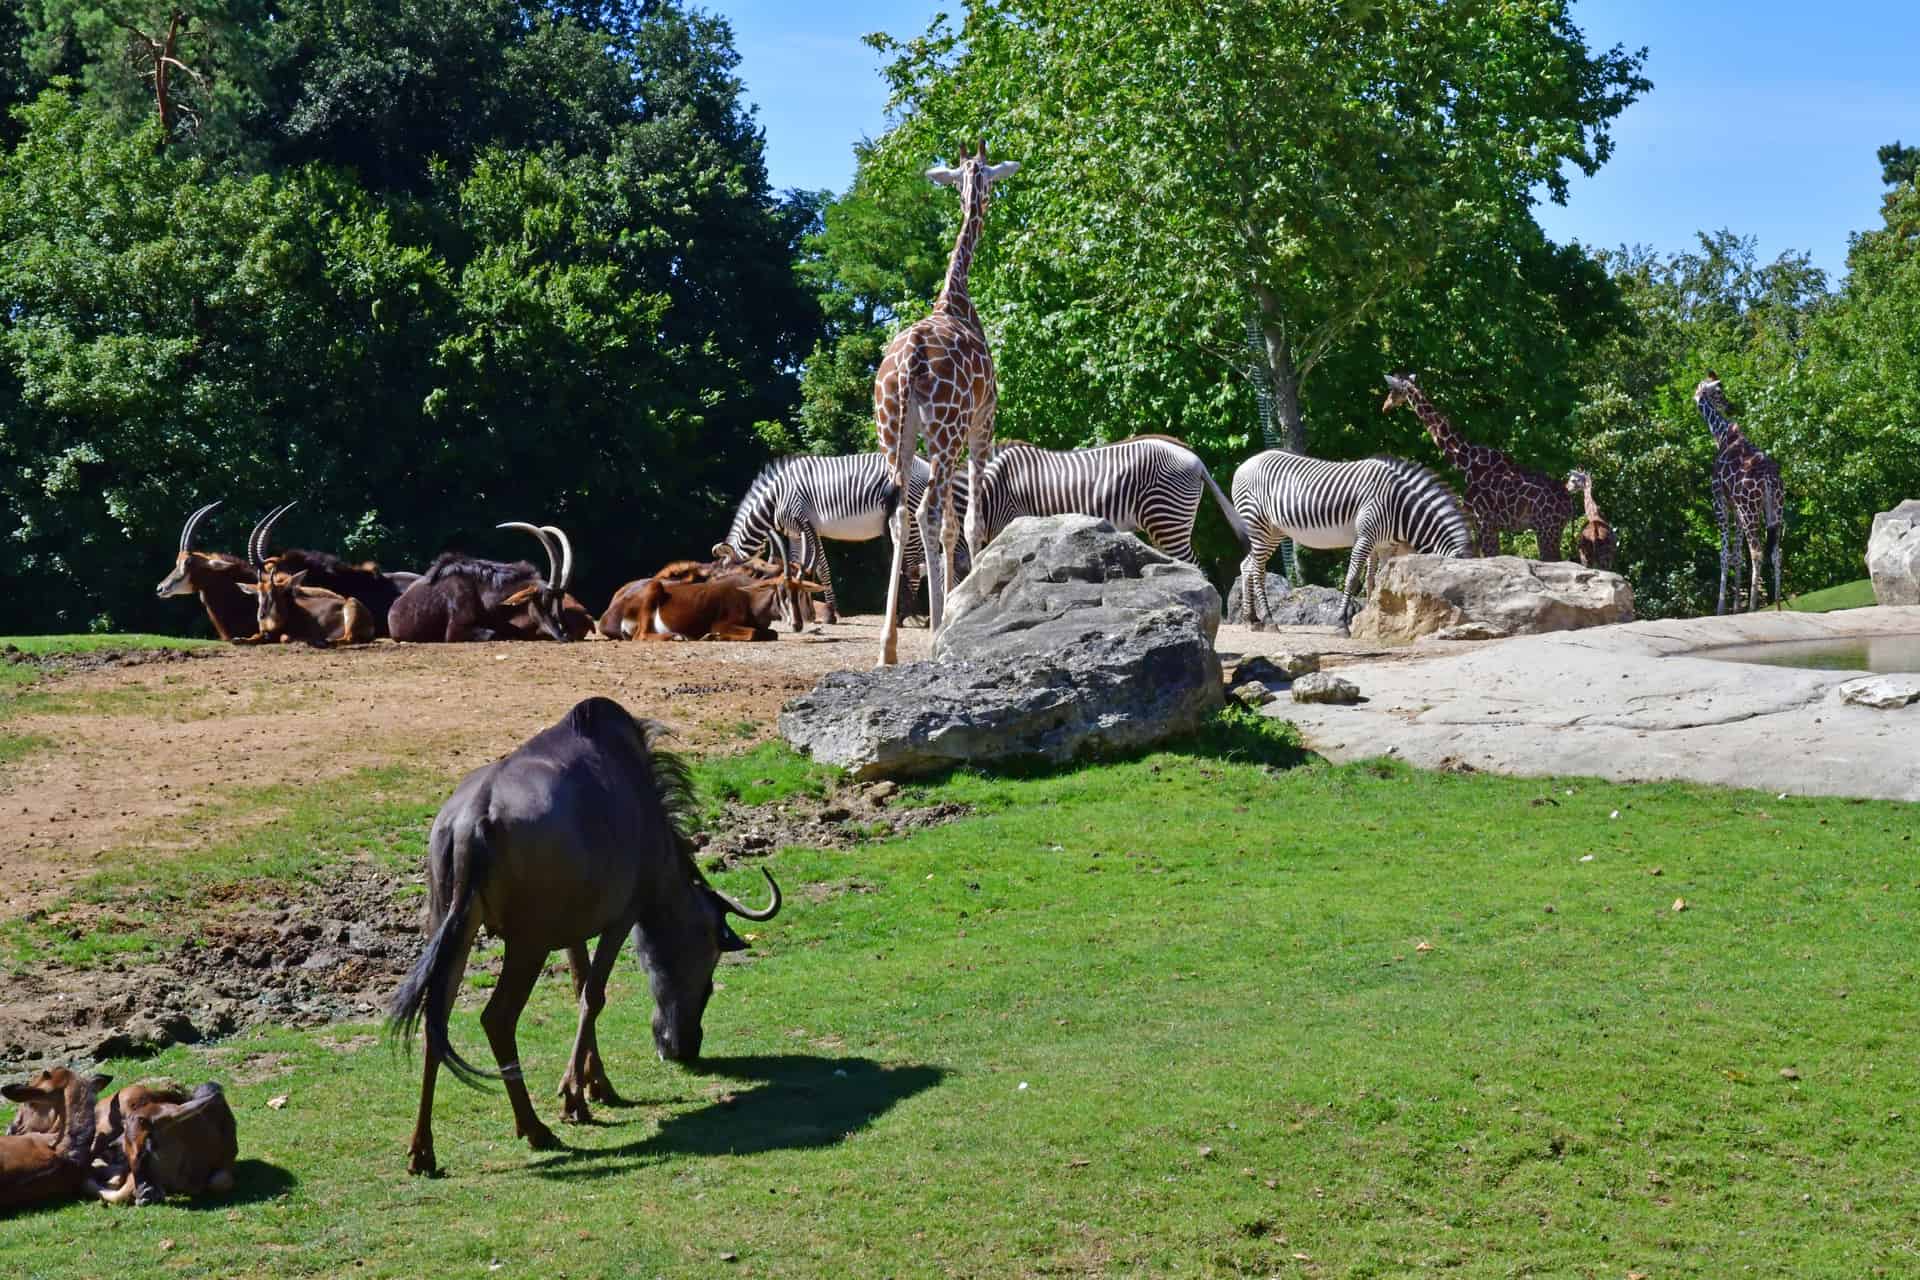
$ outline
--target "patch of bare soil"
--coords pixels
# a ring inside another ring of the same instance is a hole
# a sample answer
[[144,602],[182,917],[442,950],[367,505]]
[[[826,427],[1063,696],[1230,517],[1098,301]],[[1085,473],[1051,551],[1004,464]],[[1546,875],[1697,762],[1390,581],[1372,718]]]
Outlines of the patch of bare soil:
[[[6,982],[0,1000],[0,1072],[54,1063],[143,1055],[174,1044],[216,1039],[257,1024],[305,1026],[378,1017],[420,952],[425,916],[425,874],[419,870],[394,874],[367,861],[324,871],[310,886],[293,886],[261,898],[219,904],[189,938],[164,955],[76,971],[52,961]],[[897,807],[894,783],[855,784],[822,799],[800,798],[762,806],[728,805],[723,819],[699,837],[704,865],[719,870],[788,844],[837,849],[954,820],[968,807],[951,803],[915,808]],[[59,918],[63,925],[85,932],[112,925],[112,908],[68,907]],[[470,961],[469,972],[496,971],[499,952],[483,936]],[[564,957],[555,955],[551,968],[564,971]]]

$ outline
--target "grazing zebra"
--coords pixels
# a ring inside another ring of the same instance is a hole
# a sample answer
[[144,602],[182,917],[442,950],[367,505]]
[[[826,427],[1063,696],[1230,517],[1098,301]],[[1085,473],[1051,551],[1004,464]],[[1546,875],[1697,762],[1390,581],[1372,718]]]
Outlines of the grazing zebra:
[[[782,539],[781,553],[787,552],[786,539],[799,539],[798,559],[804,574],[823,585],[828,622],[837,622],[839,617],[823,540],[864,541],[886,534],[897,492],[884,454],[872,452],[839,456],[798,455],[773,461],[760,472],[739,504],[726,541],[713,547],[713,558],[730,561],[764,553],[776,530]],[[917,521],[908,519],[904,567],[909,612],[924,568]],[[908,509],[916,511],[930,474],[925,459],[914,458]],[[964,511],[964,478],[956,494],[956,510]]]
[[1069,451],[1046,450],[1018,442],[1002,442],[982,473],[980,507],[988,541],[1017,517],[1078,514],[1105,518],[1122,532],[1142,530],[1164,554],[1193,564],[1191,540],[1202,491],[1210,490],[1244,550],[1248,544],[1245,527],[1200,458],[1181,442],[1168,436],[1144,435],[1105,445]]
[[1467,520],[1457,497],[1436,475],[1414,462],[1386,457],[1346,462],[1329,461],[1273,449],[1249,459],[1236,470],[1232,487],[1234,504],[1250,538],[1249,552],[1241,567],[1246,617],[1257,631],[1271,613],[1265,593],[1265,567],[1277,543],[1285,536],[1316,550],[1353,547],[1344,584],[1343,619],[1351,619],[1356,584],[1364,567],[1371,586],[1375,546],[1390,541],[1403,541],[1419,552],[1466,557],[1472,545]]

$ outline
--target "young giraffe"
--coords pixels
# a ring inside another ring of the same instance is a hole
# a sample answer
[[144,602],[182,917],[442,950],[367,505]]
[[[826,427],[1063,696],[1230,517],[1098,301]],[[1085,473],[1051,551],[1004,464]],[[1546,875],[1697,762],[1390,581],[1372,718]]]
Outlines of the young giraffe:
[[1773,601],[1779,603],[1784,529],[1784,489],[1779,467],[1768,455],[1751,444],[1733,421],[1717,374],[1708,369],[1707,378],[1695,386],[1694,400],[1719,449],[1711,472],[1711,489],[1720,537],[1720,570],[1716,614],[1725,614],[1728,578],[1731,567],[1737,598],[1738,574],[1732,556],[1730,515],[1737,522],[1749,551],[1749,611],[1758,610],[1762,556],[1770,552],[1773,577]]
[[1464,503],[1475,524],[1478,556],[1499,555],[1499,533],[1533,530],[1538,538],[1538,555],[1545,560],[1563,559],[1563,536],[1574,511],[1570,494],[1548,474],[1520,466],[1498,449],[1470,442],[1437,410],[1411,378],[1386,375],[1389,394],[1381,409],[1387,413],[1403,405],[1410,406],[1447,458],[1465,477]]
[[[898,602],[905,547],[905,520],[917,517],[925,537],[928,515],[936,513],[942,553],[936,558],[928,544],[929,629],[941,626],[946,588],[952,580],[959,531],[954,520],[953,473],[961,447],[967,448],[969,494],[981,494],[980,470],[990,456],[997,395],[993,366],[984,331],[967,294],[967,277],[993,183],[1018,171],[1018,161],[988,165],[983,140],[973,155],[963,157],[956,168],[931,167],[925,175],[938,184],[958,187],[964,214],[943,287],[929,315],[895,337],[883,354],[874,385],[876,428],[881,452],[887,456],[892,476],[902,495],[910,491],[911,467],[919,434],[926,434],[930,476],[918,513],[908,513],[904,501],[897,504],[892,519],[893,558],[879,666],[897,662]],[[982,503],[969,503],[966,531],[970,555],[977,557],[983,548]]]
[[1575,551],[1579,561],[1585,567],[1611,571],[1618,546],[1614,530],[1601,514],[1592,493],[1592,478],[1585,469],[1575,469],[1569,474],[1566,485],[1568,493],[1581,492],[1584,497],[1585,521],[1575,532]]

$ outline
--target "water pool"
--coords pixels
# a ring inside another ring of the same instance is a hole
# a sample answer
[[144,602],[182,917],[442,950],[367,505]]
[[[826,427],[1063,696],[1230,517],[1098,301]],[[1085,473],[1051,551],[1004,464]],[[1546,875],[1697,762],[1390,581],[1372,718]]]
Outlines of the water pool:
[[1920,633],[1863,637],[1774,642],[1729,646],[1699,651],[1690,656],[1730,662],[1809,669],[1901,673],[1920,673]]

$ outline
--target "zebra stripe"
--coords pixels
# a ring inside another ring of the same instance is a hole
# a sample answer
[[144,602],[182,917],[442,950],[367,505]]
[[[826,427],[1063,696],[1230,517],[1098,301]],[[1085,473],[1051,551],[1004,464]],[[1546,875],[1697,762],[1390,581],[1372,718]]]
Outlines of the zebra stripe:
[[[782,551],[791,555],[793,539],[799,542],[798,562],[810,577],[822,584],[830,622],[839,617],[823,540],[864,541],[887,534],[896,491],[884,454],[873,452],[838,456],[799,455],[776,460],[761,470],[738,506],[726,542],[713,550],[716,557],[724,557],[727,548],[742,556],[763,555],[778,532]],[[909,609],[924,567],[920,541],[914,522],[909,519],[905,560]],[[916,508],[928,482],[929,470],[925,460],[915,457],[909,502]]]
[[1120,531],[1143,531],[1164,554],[1192,564],[1191,536],[1203,490],[1210,490],[1243,547],[1248,542],[1239,518],[1200,458],[1181,442],[1164,436],[1143,436],[1107,445],[1069,451],[1053,451],[1017,443],[1002,445],[982,472],[982,516],[989,541],[1017,517],[1080,514],[1107,519]]
[[1256,629],[1271,612],[1265,592],[1265,568],[1277,543],[1287,536],[1312,549],[1353,548],[1344,582],[1343,618],[1351,616],[1356,585],[1364,569],[1370,590],[1378,543],[1403,541],[1419,552],[1464,557],[1470,553],[1468,520],[1456,494],[1432,472],[1414,462],[1384,457],[1344,463],[1271,449],[1249,459],[1238,468],[1233,479],[1233,503],[1249,535],[1249,552],[1241,567],[1243,610]]

